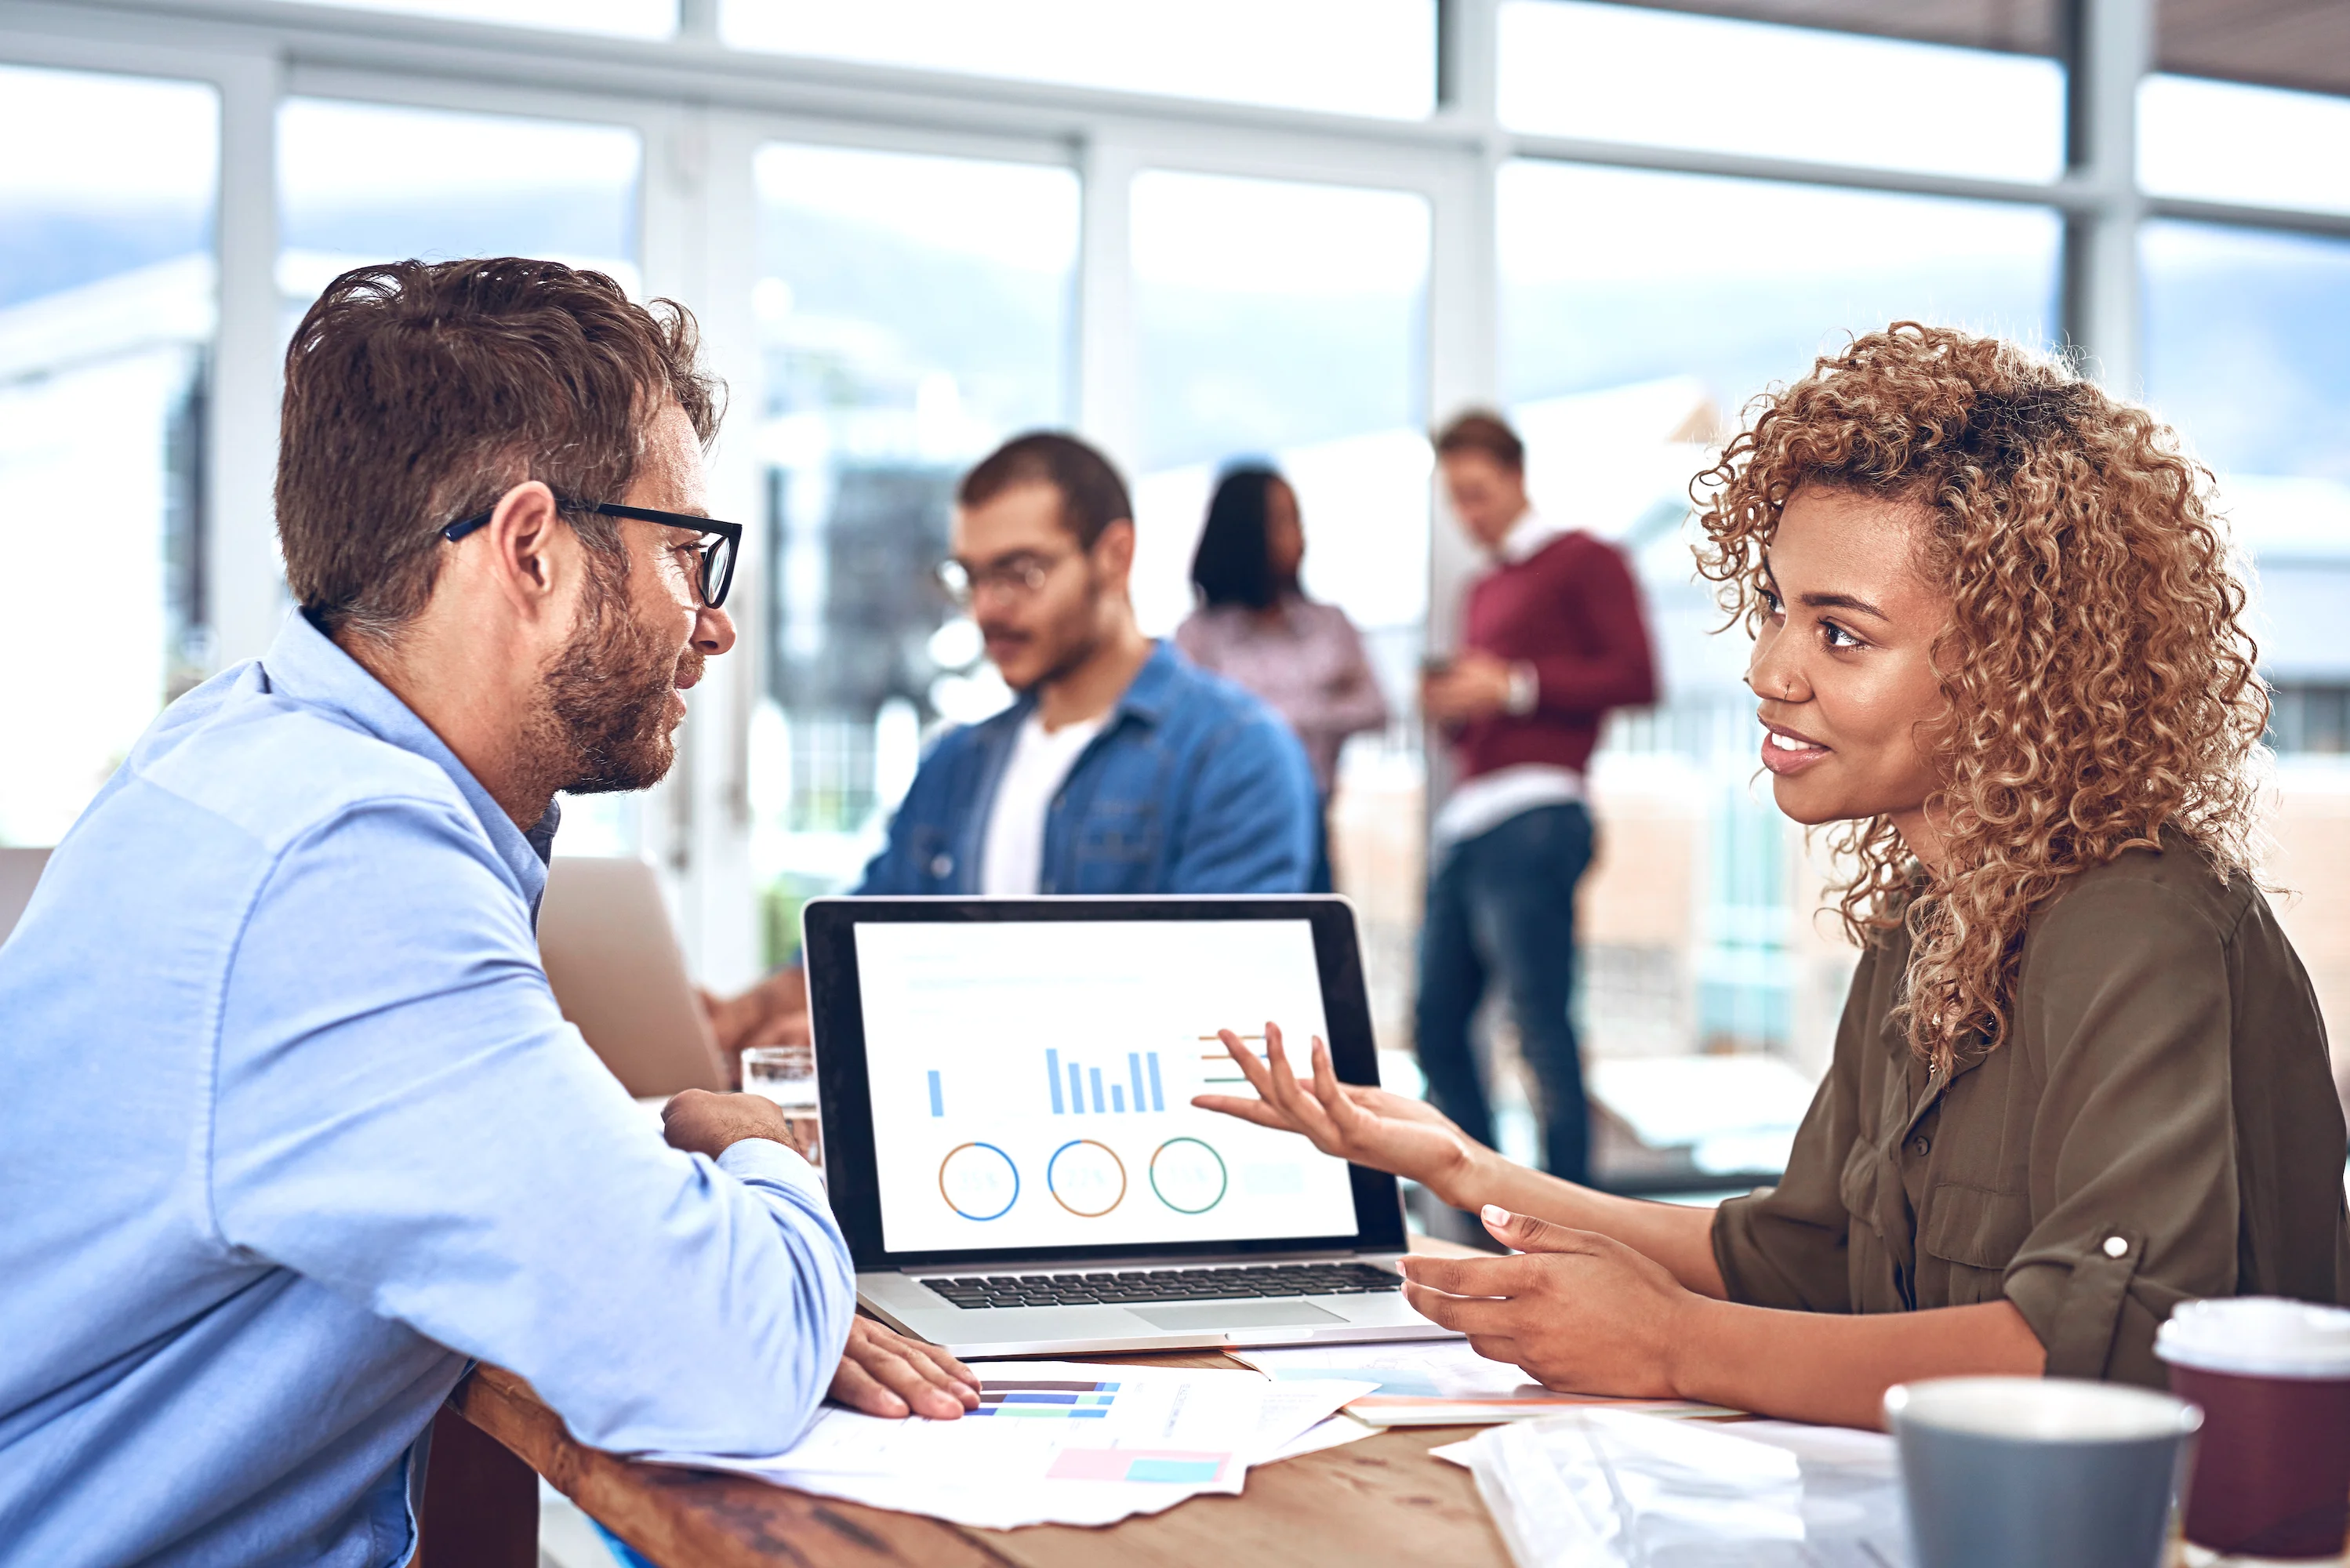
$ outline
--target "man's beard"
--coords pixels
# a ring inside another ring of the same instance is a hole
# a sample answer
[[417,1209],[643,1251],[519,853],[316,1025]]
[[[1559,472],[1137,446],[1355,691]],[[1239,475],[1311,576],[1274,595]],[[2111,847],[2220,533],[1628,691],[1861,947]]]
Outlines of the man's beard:
[[558,790],[578,794],[645,790],[664,777],[674,761],[675,742],[668,704],[681,675],[698,676],[705,656],[690,646],[681,652],[634,618],[625,586],[628,567],[591,555],[579,622],[545,678],[547,702],[545,725],[550,766],[560,761]]
[[1100,610],[1101,589],[1088,565],[1087,591],[1080,603],[1072,607],[1068,614],[1031,635],[1033,639],[1046,644],[1050,662],[1018,691],[1024,694],[1039,690],[1068,676],[1092,658],[1101,646]]

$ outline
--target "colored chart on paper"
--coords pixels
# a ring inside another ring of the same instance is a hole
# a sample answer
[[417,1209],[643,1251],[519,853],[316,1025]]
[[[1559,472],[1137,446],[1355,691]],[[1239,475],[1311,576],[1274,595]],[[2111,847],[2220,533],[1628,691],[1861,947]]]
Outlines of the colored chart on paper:
[[1231,1453],[1130,1449],[1063,1449],[1045,1473],[1051,1480],[1200,1484],[1217,1481],[1232,1460]]
[[1119,1383],[1064,1380],[1001,1380],[989,1378],[981,1382],[981,1405],[970,1415],[1004,1418],[1081,1420],[1107,1418],[1117,1401]]

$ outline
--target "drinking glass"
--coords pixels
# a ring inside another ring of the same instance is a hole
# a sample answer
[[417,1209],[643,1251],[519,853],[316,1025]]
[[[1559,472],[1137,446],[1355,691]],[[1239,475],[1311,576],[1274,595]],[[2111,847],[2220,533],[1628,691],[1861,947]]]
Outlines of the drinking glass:
[[746,1049],[742,1055],[743,1091],[767,1097],[785,1111],[787,1121],[811,1163],[822,1168],[821,1113],[813,1045],[794,1044]]

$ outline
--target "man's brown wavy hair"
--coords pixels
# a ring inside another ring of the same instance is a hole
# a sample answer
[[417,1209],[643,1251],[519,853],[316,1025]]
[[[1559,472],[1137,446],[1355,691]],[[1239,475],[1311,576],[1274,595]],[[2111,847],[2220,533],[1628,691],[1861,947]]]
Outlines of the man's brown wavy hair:
[[2194,847],[2222,877],[2251,870],[2258,751],[2269,712],[2253,643],[2241,623],[2246,598],[2210,507],[2210,479],[2158,420],[2054,361],[1997,339],[1907,322],[1860,337],[1801,379],[1756,401],[1759,412],[1692,486],[1705,535],[1698,566],[1734,620],[1760,623],[1765,552],[1787,500],[1808,484],[1917,508],[1921,574],[1950,597],[1951,617],[1931,654],[1948,709],[1918,734],[1942,781],[1929,808],[1944,834],[1943,865],[1919,884],[1890,818],[1846,823],[1830,843],[1857,866],[1837,892],[1842,923],[1856,943],[1905,919],[1914,940],[1903,1011],[1911,1048],[1947,1072],[1957,1051],[2005,1040],[2026,926],[2075,876],[2134,848]]
[[[411,260],[353,268],[334,279],[305,315],[286,350],[276,503],[288,587],[319,629],[390,642],[429,600],[443,554],[440,528],[494,503],[512,485],[536,477],[567,500],[619,501],[634,475],[649,423],[665,398],[676,400],[706,446],[718,428],[719,387],[699,369],[697,327],[687,310],[668,299],[639,306],[608,275],[540,259],[497,257],[431,263]],[[569,514],[590,555],[626,565],[616,526],[590,513]]]

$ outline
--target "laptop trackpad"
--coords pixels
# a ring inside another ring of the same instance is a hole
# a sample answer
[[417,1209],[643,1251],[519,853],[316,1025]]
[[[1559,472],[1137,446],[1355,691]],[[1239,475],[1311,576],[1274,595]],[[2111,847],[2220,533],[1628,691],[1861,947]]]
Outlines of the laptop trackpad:
[[1245,1327],[1318,1324],[1347,1322],[1343,1317],[1305,1302],[1293,1300],[1242,1302],[1159,1307],[1130,1306],[1127,1309],[1155,1326],[1168,1330],[1189,1331]]

